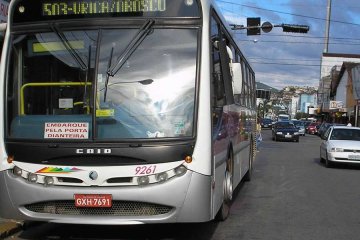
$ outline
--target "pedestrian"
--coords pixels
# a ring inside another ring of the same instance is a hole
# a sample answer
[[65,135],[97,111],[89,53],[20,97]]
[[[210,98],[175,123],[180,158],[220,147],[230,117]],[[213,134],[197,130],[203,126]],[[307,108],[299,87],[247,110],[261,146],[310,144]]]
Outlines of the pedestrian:
[[256,146],[257,152],[258,152],[260,148],[260,144],[262,140],[261,130],[261,126],[259,118],[256,125]]

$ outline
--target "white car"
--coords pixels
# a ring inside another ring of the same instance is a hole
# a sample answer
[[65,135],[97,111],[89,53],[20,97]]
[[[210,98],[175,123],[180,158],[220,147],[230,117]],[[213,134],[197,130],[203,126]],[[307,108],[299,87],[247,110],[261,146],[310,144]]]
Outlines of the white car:
[[332,163],[360,163],[360,127],[336,126],[331,126],[325,133],[322,137],[323,140],[320,146],[320,156],[321,162],[325,163],[326,167],[330,167]]

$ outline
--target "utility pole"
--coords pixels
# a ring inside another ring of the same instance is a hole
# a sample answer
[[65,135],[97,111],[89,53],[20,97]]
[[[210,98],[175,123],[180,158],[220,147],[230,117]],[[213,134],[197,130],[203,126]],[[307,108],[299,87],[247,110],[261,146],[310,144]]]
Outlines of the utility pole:
[[331,11],[331,0],[328,0],[327,9],[326,27],[325,36],[325,44],[324,53],[327,53],[328,52],[329,38],[330,27]]

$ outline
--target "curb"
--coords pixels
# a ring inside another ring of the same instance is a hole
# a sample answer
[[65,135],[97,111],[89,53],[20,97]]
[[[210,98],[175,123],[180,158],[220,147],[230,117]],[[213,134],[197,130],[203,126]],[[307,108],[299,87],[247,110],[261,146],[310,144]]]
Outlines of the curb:
[[3,239],[21,230],[23,225],[22,223],[16,222],[8,221],[6,222],[1,222],[0,225],[0,239]]

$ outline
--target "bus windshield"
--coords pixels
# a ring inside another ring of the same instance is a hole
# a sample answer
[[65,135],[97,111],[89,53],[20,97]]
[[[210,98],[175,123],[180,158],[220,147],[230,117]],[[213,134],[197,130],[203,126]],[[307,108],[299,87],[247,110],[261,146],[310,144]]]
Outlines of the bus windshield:
[[[32,139],[89,140],[159,138],[168,138],[189,137],[193,135],[197,44],[197,28],[157,28],[153,26],[140,41],[132,43],[141,26],[137,28],[119,28],[95,30],[70,30],[55,28],[51,31],[17,34],[13,35],[10,67],[7,83],[7,122],[9,138]],[[127,47],[136,44],[123,60]],[[109,69],[117,69],[110,75]],[[115,66],[121,61],[121,67]]]

